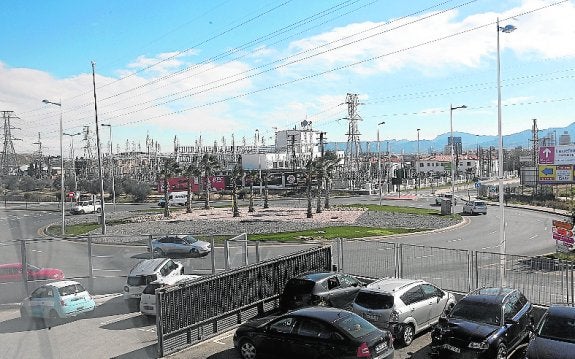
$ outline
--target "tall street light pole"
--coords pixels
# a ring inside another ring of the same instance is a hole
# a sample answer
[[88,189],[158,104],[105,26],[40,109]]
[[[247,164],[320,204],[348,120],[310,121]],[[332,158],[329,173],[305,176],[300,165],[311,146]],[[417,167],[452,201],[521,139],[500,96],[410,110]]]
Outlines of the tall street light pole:
[[382,203],[382,193],[381,172],[381,164],[380,143],[380,139],[379,126],[385,124],[385,122],[381,122],[377,124],[377,142],[378,162],[378,180],[379,200],[379,204],[381,207]]
[[115,170],[113,152],[112,131],[112,125],[110,124],[101,124],[101,126],[110,128],[109,129],[110,147],[110,171],[112,190],[112,197],[114,209],[114,211],[116,211],[115,190],[115,174],[114,172]]
[[92,61],[93,90],[95,109],[96,138],[97,145],[98,165],[99,172],[100,192],[101,211],[101,215],[100,219],[101,223],[102,234],[106,234],[105,208],[103,178],[102,161],[100,141],[99,130],[97,107],[96,85],[95,80],[95,62]]
[[81,135],[81,133],[80,132],[72,134],[64,133],[63,134],[63,135],[70,136],[71,140],[71,154],[72,166],[74,178],[74,193],[76,196],[77,190],[77,179],[75,163],[74,146],[74,136]]
[[505,224],[503,176],[504,175],[503,158],[502,122],[501,109],[501,80],[500,57],[500,32],[509,33],[514,31],[516,27],[512,25],[507,25],[502,28],[499,24],[499,18],[497,18],[497,81],[497,101],[498,111],[497,115],[498,119],[498,138],[499,142],[498,157],[498,169],[499,191],[499,201],[500,221],[499,236],[500,256],[501,262],[500,267],[501,285],[506,286],[505,269],[505,260],[504,256],[506,251]]
[[455,176],[455,172],[454,149],[453,126],[452,116],[453,110],[467,108],[467,106],[465,105],[454,107],[450,104],[450,129],[451,135],[450,139],[451,147],[450,145],[451,151],[451,213],[454,213],[454,207],[455,197],[454,190]]
[[259,151],[259,144],[260,140],[259,131],[260,130],[256,129],[256,151],[258,158],[258,170],[259,184],[259,188],[260,200],[264,201],[263,200],[262,189],[262,176],[261,163],[261,159]]
[[61,235],[64,236],[65,234],[65,210],[64,206],[65,202],[64,187],[64,170],[63,147],[63,133],[62,108],[61,99],[59,103],[53,102],[45,99],[41,101],[46,104],[50,104],[55,105],[60,107],[59,128],[60,150],[61,177],[60,186],[61,186],[60,191],[60,196],[61,218]]
[[420,137],[420,128],[417,128],[417,154],[415,164],[415,168],[416,182],[415,186],[416,190],[416,196],[417,194],[418,188],[420,184],[418,167],[419,163],[420,151],[419,143]]

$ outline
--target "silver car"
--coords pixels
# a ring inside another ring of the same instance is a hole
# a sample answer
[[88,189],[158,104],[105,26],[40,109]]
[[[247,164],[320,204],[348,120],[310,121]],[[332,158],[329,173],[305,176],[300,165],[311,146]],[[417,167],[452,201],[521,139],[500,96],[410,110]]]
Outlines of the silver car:
[[422,280],[388,278],[379,280],[369,284],[364,288],[360,289],[352,305],[352,311],[369,321],[378,327],[384,329],[389,329],[398,340],[405,346],[409,346],[415,335],[437,323],[442,313],[454,306],[456,301],[454,295]]
[[211,245],[209,242],[201,241],[190,235],[169,235],[151,241],[151,248],[149,248],[156,256],[177,255],[183,256],[202,257],[208,255],[211,251]]
[[487,206],[485,201],[477,200],[473,200],[475,201],[469,201],[464,204],[463,209],[463,213],[468,213],[472,215],[477,214],[487,214]]

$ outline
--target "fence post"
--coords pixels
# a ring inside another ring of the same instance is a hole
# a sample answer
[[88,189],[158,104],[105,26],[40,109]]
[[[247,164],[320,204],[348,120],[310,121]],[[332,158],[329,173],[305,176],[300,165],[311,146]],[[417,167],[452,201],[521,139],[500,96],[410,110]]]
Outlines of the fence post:
[[228,241],[227,238],[224,242],[224,265],[225,271],[228,271],[230,267],[229,258],[229,252]]
[[150,233],[148,236],[148,248],[150,248],[151,255],[151,259],[154,259],[154,252],[152,246],[152,236]]
[[29,294],[28,278],[27,263],[26,242],[24,239],[20,241],[21,245],[20,246],[21,252],[22,274],[22,278],[24,286],[25,294],[26,298]]
[[211,241],[211,249],[212,247],[211,254],[211,258],[212,274],[214,274],[216,273],[216,269],[215,252],[215,240],[212,236]]
[[475,289],[479,288],[479,275],[478,256],[478,252],[476,251],[474,251],[474,264],[475,282],[475,286],[471,289]]
[[161,291],[157,291],[156,296],[157,303],[156,304],[156,329],[158,340],[158,346],[157,344],[158,352],[158,357],[164,357],[164,341],[163,330],[162,326],[163,314],[161,306],[164,299],[165,293]]
[[470,292],[471,290],[473,279],[472,267],[473,265],[473,252],[468,250],[467,253],[467,262],[468,278],[467,282],[468,281],[467,285],[468,285],[467,291]]
[[340,247],[338,251],[341,258],[340,267],[339,265],[338,271],[342,272],[343,270],[344,272],[344,238],[339,238],[340,243]]
[[402,262],[403,254],[403,246],[404,245],[400,244],[396,247],[395,255],[396,269],[396,277],[398,278],[402,278],[403,274]]
[[248,253],[248,244],[247,233],[246,233],[242,234],[242,235],[244,243],[244,248],[245,262],[244,262],[246,266],[249,264]]
[[256,246],[256,263],[260,263],[261,259],[260,254],[260,241],[256,241],[255,248]]

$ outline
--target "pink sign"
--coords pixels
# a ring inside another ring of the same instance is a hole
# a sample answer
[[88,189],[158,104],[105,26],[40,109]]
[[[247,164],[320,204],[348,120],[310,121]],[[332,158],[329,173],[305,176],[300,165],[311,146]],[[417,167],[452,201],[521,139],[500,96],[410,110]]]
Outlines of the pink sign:
[[542,164],[554,164],[555,162],[555,148],[552,146],[543,146],[539,148],[539,163]]

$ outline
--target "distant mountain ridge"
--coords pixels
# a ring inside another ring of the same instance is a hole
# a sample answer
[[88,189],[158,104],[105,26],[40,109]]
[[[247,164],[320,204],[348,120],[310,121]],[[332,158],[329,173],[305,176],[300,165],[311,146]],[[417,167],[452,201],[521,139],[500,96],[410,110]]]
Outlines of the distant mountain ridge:
[[[487,148],[491,146],[498,148],[498,136],[478,135],[462,132],[454,132],[453,137],[461,137],[463,150],[466,151],[474,151],[479,146],[483,148]],[[394,153],[414,154],[417,153],[417,140],[380,140],[380,151],[385,153],[389,142],[389,152]],[[531,147],[532,133],[530,129],[516,133],[503,136],[503,145],[505,149],[510,149],[520,147],[527,149]],[[438,153],[442,151],[447,144],[451,133],[446,133],[438,136],[432,140],[424,140],[420,139],[419,144],[420,154],[428,154],[434,152]],[[575,138],[575,122],[566,127],[562,127],[543,129],[538,130],[540,139],[556,132],[557,144],[561,135],[566,131],[571,137],[571,143]],[[348,142],[330,142],[325,145],[325,150],[340,150],[345,151]],[[377,142],[375,141],[360,141],[361,152],[367,152],[368,142],[370,152],[377,152]]]

